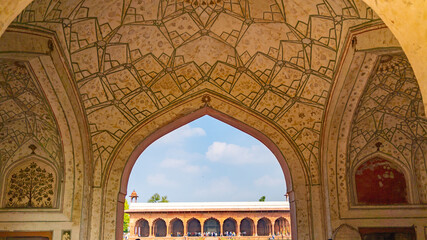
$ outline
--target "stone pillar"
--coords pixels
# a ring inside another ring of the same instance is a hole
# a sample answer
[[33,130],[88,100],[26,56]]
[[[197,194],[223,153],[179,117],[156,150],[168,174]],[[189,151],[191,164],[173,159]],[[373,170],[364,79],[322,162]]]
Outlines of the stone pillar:
[[154,223],[152,219],[148,220],[149,222],[149,237],[152,237],[153,235],[154,227]]
[[238,221],[236,218],[236,227],[235,228],[236,232],[236,236],[240,236],[241,235],[240,232],[240,224],[241,220],[239,219]]
[[257,230],[258,220],[255,220],[255,222],[252,218],[254,226],[253,236],[259,236],[257,234]]
[[223,220],[219,220],[219,223],[220,227],[219,225],[220,229],[220,236],[224,235],[223,234],[223,228],[224,224]]
[[277,234],[274,232],[275,220],[277,219],[273,218],[268,218],[270,221],[270,225],[271,223],[270,228],[270,233],[269,235],[271,236]]
[[183,236],[187,236],[188,234],[188,220],[187,218],[183,218],[182,220],[183,222]]
[[201,227],[201,233],[203,237],[204,229],[204,223],[205,219],[200,220],[199,218],[200,223]]

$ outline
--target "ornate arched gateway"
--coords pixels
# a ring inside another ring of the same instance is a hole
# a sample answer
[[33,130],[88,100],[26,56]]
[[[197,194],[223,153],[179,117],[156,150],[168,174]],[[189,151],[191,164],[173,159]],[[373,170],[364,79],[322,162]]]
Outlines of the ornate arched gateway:
[[[294,187],[297,180],[293,180],[287,166],[293,164],[297,170],[292,176],[302,175],[299,179],[305,181],[306,178],[300,158],[294,150],[295,146],[289,143],[286,135],[280,134],[276,135],[273,139],[268,138],[260,132],[278,133],[273,124],[235,104],[210,91],[203,91],[188,98],[179,105],[175,106],[164,113],[160,114],[145,126],[141,126],[123,142],[122,149],[117,153],[116,160],[123,160],[122,164],[127,164],[124,166],[122,182],[116,174],[110,174],[110,180],[117,179],[116,184],[121,184],[120,188],[123,192],[120,197],[124,198],[127,187],[127,180],[134,164],[138,157],[145,148],[160,137],[173,130],[204,115],[208,115],[233,126],[253,136],[262,142],[271,150],[278,160],[283,169],[287,185],[287,188],[291,198],[290,202],[292,215],[296,214],[294,208],[299,201],[292,200],[295,196],[297,191],[308,192],[304,184],[298,184],[297,188]],[[299,228],[304,228],[311,229],[310,225],[305,224],[310,220],[306,219],[306,222],[301,221],[301,226],[294,226],[295,230]],[[154,129],[149,132],[149,125],[159,126],[165,124],[163,127]],[[286,160],[279,149],[279,146],[287,152]],[[116,202],[112,199],[106,201],[112,204],[124,204],[121,202]],[[163,118],[172,116],[175,119],[171,121]],[[248,127],[249,123],[263,128]],[[135,146],[131,146],[129,142],[139,143]],[[106,182],[110,188],[115,186],[111,183]],[[295,159],[292,163],[288,163],[293,156]],[[219,107],[228,114],[218,111]],[[141,142],[136,140],[135,138],[145,139]],[[302,202],[303,207],[309,207]],[[304,231],[308,234],[310,230]],[[303,211],[309,211],[307,208]],[[261,125],[260,122],[266,123]],[[119,205],[118,209],[122,209]]]
[[[323,239],[360,236],[357,229],[371,227],[370,232],[386,227],[405,228],[419,239],[425,239],[426,205],[426,141],[424,108],[426,87],[425,55],[427,51],[424,31],[427,24],[418,24],[420,17],[416,14],[425,11],[425,3],[421,0],[377,2],[369,1],[397,35],[414,67],[418,81],[399,43],[371,9],[360,1],[335,0],[287,1],[198,1],[102,1],[92,0],[34,1],[20,14],[29,1],[6,1],[1,3],[0,32],[15,19],[0,39],[0,123],[1,228],[5,231],[51,232],[55,239],[69,236],[73,239],[114,239],[119,233],[127,177],[137,155],[150,143],[167,132],[204,114],[209,114],[247,132],[263,141],[276,155],[284,171],[291,197],[293,215],[292,232],[295,239]],[[360,164],[374,158],[385,159],[401,170],[405,177],[407,204],[367,206],[358,203],[355,175]],[[27,199],[16,200],[11,180],[22,169],[31,169],[32,161],[41,168],[43,179],[53,179],[53,193],[35,205]],[[11,215],[22,222],[18,225],[10,223]],[[27,209],[24,204],[32,206],[37,209]]]

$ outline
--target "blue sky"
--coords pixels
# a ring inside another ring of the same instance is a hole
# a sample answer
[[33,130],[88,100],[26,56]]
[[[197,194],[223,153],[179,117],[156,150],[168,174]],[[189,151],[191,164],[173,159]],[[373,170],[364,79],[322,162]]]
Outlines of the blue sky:
[[139,194],[138,202],[145,202],[156,192],[162,195],[167,195],[170,202],[235,201],[256,201],[264,195],[267,201],[283,201],[286,188],[283,173],[277,160],[267,147],[251,136],[229,125],[208,116],[204,116],[162,137],[148,147],[140,156],[134,166],[128,184],[128,196],[134,190]]

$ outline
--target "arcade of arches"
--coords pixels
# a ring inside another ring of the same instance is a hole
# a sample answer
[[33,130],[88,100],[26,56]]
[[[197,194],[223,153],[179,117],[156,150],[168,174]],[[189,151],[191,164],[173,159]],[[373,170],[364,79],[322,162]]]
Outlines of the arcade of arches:
[[130,234],[129,239],[135,239],[145,237],[180,237],[185,236],[189,237],[212,236],[269,236],[276,235],[280,237],[290,237],[291,232],[289,207],[287,202],[228,202],[223,203],[207,202],[201,203],[131,203],[129,210],[125,210],[130,216]]
[[[137,220],[134,224],[134,228],[131,228],[133,231],[129,239],[134,239],[144,237],[164,237],[168,236],[175,237],[185,236],[192,237],[192,236],[199,237],[203,234],[207,236],[271,236],[273,234],[279,237],[282,236],[290,236],[290,221],[289,221],[282,217],[278,218],[273,221],[268,218],[262,218],[257,221],[247,217],[238,221],[230,217],[220,223],[220,220],[210,218],[204,221],[204,232],[201,231],[201,220],[199,219],[193,218],[187,221],[185,227],[182,220],[178,218],[174,218],[167,224],[164,219],[161,218],[154,220],[151,229],[148,220],[142,218]],[[255,226],[254,221],[258,224]],[[274,221],[274,227],[272,224]]]
[[427,239],[427,121],[425,115],[427,99],[427,40],[425,19],[427,8],[424,0],[388,1],[358,0],[211,0],[5,0],[0,3],[0,144],[0,236],[21,234],[47,236],[54,239],[120,239],[127,181],[134,162],[146,147],[161,136],[203,115],[209,115],[244,131],[260,140],[275,154],[285,175],[290,202],[292,238],[300,240],[353,239],[371,239],[387,235],[391,240],[406,234],[408,238]]

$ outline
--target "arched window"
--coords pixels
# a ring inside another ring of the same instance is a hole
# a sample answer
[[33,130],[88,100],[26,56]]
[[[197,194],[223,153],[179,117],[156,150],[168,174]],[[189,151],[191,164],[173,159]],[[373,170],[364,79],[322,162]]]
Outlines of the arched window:
[[153,233],[155,237],[165,237],[166,235],[166,222],[162,219],[158,219],[154,221],[153,226]]
[[172,220],[170,224],[170,232],[171,236],[176,237],[183,236],[184,232],[184,228],[182,220],[176,218]]
[[403,171],[396,165],[386,160],[379,158],[375,158],[365,162],[358,167],[355,173],[355,177],[357,200],[358,204],[376,205],[397,204],[403,204],[408,203],[407,196],[407,189],[405,177]]
[[271,233],[271,224],[270,220],[266,218],[261,218],[263,219],[258,220],[257,227],[257,232],[258,236],[269,236]]
[[252,219],[246,218],[242,220],[240,224],[240,228],[241,236],[253,236],[254,230],[254,223]]
[[144,219],[139,219],[135,225],[135,235],[137,235],[139,237],[148,237],[149,235],[149,225],[148,221]]

